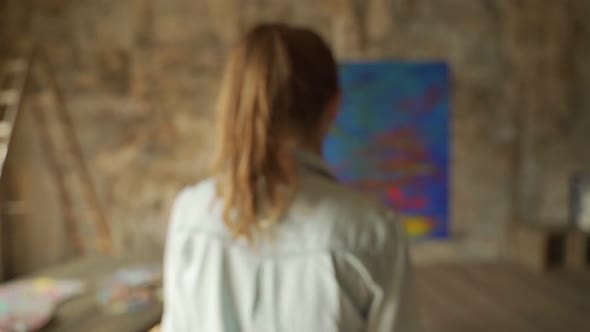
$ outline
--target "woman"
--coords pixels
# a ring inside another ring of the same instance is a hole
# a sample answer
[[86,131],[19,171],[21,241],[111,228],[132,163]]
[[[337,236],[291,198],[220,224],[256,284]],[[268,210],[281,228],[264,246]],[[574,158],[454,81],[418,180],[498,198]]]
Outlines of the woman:
[[165,312],[161,329],[166,332],[200,331],[207,332],[250,331],[321,332],[344,331],[417,331],[412,280],[406,244],[402,229],[386,209],[374,202],[337,184],[320,158],[321,142],[338,110],[339,90],[336,64],[330,49],[318,35],[308,30],[279,24],[258,25],[245,36],[233,51],[225,69],[218,108],[217,150],[213,178],[180,192],[173,208],[165,258]]

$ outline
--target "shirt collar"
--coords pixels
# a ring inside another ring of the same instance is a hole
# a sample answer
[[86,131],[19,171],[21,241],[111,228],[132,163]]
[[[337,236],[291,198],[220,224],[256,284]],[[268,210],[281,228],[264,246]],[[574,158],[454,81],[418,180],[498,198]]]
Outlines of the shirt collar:
[[336,177],[332,173],[330,169],[324,161],[321,156],[307,149],[300,149],[302,148],[296,150],[296,157],[298,161],[302,164],[304,168],[312,172],[329,179],[336,181]]

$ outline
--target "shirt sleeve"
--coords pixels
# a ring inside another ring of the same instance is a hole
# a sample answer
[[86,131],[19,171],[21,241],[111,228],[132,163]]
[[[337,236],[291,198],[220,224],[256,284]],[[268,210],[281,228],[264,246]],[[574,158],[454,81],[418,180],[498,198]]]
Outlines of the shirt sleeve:
[[181,259],[180,254],[181,243],[182,239],[179,238],[177,229],[181,226],[186,202],[187,188],[178,194],[172,207],[166,240],[164,260],[164,310],[161,327],[161,332],[176,332],[189,331],[187,324],[183,319],[187,316],[183,312],[187,309],[183,302],[184,297],[180,288],[180,284],[177,279]]
[[404,231],[399,221],[392,217],[387,217],[388,243],[375,259],[374,279],[379,285],[379,292],[375,296],[370,308],[368,320],[368,332],[422,332],[415,290],[414,274],[408,250],[408,246]]

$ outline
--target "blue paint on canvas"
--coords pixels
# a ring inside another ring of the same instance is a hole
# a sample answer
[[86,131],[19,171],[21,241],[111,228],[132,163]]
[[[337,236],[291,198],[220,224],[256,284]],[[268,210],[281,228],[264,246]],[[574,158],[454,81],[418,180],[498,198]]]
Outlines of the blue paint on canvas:
[[448,180],[449,150],[449,106],[450,84],[448,65],[442,63],[381,62],[344,64],[340,68],[340,76],[343,93],[341,110],[330,133],[324,143],[324,156],[340,181],[357,189],[377,196],[386,204],[400,213],[406,229],[411,236],[423,238],[445,238],[449,235]]

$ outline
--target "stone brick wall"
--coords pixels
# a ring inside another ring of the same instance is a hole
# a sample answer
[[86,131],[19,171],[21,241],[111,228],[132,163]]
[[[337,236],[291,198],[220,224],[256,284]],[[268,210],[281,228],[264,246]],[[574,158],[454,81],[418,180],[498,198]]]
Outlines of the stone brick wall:
[[541,8],[535,1],[528,1],[528,6],[521,6],[522,14],[513,19],[519,30],[530,31],[528,35],[512,35],[511,42],[516,44],[512,56],[514,91],[519,92],[518,104],[522,125],[518,151],[520,152],[519,185],[519,207],[521,211],[521,220],[546,224],[564,224],[568,217],[568,187],[573,173],[587,169],[590,164],[590,157],[585,146],[590,136],[587,129],[590,124],[589,96],[583,91],[588,78],[587,62],[589,58],[588,19],[590,3],[582,1],[549,2]]
[[452,221],[456,239],[485,255],[501,254],[505,227],[511,221],[564,223],[567,215],[567,183],[571,170],[589,166],[590,158],[584,146],[589,140],[590,104],[583,87],[590,83],[589,50],[589,3],[584,0],[553,1],[549,0],[329,0],[143,0],[127,1],[54,0],[31,2],[34,9],[30,18],[33,36],[40,38],[58,67],[88,160],[113,226],[119,248],[156,248],[161,246],[170,204],[178,189],[203,177],[210,145],[211,106],[215,96],[219,71],[228,48],[243,31],[257,22],[279,20],[313,27],[330,42],[340,60],[376,59],[445,60],[451,65],[453,78]]

